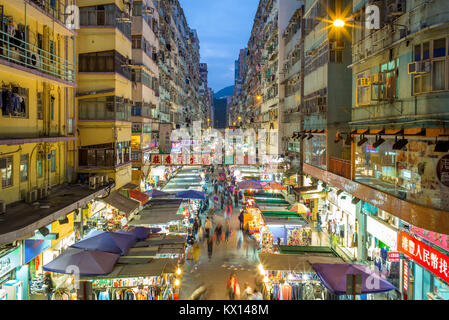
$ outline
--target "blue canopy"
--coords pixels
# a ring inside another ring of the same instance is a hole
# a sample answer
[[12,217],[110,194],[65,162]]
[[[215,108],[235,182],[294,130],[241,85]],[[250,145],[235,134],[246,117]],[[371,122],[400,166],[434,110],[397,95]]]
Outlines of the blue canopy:
[[203,192],[192,190],[185,190],[187,191],[182,191],[177,193],[175,197],[175,198],[188,199],[197,199],[204,200],[205,198],[205,193]]
[[145,192],[145,194],[152,198],[161,197],[167,197],[171,195],[167,193],[156,189],[153,189],[150,191]]
[[133,246],[137,240],[137,236],[130,234],[116,233],[103,231],[103,232],[97,234],[90,237],[84,239],[78,242],[71,246],[72,247],[82,249],[86,249],[120,254],[124,255],[128,252],[129,248]]
[[119,254],[97,251],[92,251],[72,248],[68,248],[65,252],[49,263],[42,267],[46,271],[67,274],[71,274],[75,272],[79,272],[79,275],[105,275],[111,273],[116,263],[120,256]]
[[331,292],[337,295],[346,295],[346,276],[352,274],[362,274],[362,287],[361,294],[374,293],[381,293],[396,289],[392,284],[372,271],[366,265],[352,264],[337,264],[313,263],[312,267],[320,278],[324,286]]
[[129,234],[134,235],[137,239],[137,241],[142,241],[146,239],[152,232],[153,231],[149,228],[141,227],[135,227],[127,231],[121,230],[117,231],[117,233],[125,234]]

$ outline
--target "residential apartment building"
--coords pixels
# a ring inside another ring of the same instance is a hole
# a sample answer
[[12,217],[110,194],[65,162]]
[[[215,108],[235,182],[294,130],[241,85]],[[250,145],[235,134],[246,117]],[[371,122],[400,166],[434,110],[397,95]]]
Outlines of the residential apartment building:
[[131,27],[132,3],[126,0],[118,0],[109,2],[80,0],[77,4],[80,11],[80,26],[77,39],[77,60],[78,64],[77,93],[78,124],[79,166],[80,177],[86,180],[89,176],[98,174],[107,176],[115,181],[116,189],[131,181],[131,115],[133,102],[132,77],[132,41]]
[[133,1],[132,34],[132,71],[133,91],[132,128],[131,150],[132,172],[132,183],[140,186],[142,191],[149,172],[150,152],[159,153],[159,69],[158,64],[159,42],[158,34],[159,32],[159,17],[157,9],[152,1],[149,0],[145,1]]

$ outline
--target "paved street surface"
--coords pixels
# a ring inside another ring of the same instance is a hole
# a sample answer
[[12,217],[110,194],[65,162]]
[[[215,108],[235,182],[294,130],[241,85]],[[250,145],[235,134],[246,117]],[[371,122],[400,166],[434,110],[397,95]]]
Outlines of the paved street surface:
[[[201,254],[198,267],[193,269],[187,261],[184,266],[181,282],[180,297],[181,300],[189,300],[193,292],[202,285],[208,286],[207,300],[227,300],[226,289],[226,283],[232,271],[235,272],[242,292],[244,283],[248,282],[252,289],[255,285],[254,281],[258,271],[257,267],[259,263],[256,255],[255,260],[251,249],[248,250],[248,258],[243,245],[240,251],[237,247],[237,241],[236,237],[239,225],[238,216],[240,208],[234,208],[231,220],[231,225],[232,233],[229,239],[228,243],[214,244],[212,259],[209,262],[207,251],[207,242],[201,243]],[[224,211],[220,210],[216,216],[213,223],[213,227],[220,222],[224,226]],[[206,216],[202,216],[202,225]]]

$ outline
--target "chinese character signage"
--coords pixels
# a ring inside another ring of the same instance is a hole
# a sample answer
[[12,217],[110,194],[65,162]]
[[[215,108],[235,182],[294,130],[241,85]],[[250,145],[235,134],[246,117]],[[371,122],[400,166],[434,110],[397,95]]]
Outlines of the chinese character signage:
[[210,165],[211,163],[210,155],[202,155],[201,158],[201,164],[204,165]]
[[162,156],[159,154],[152,154],[151,157],[151,164],[154,165],[161,165],[162,163],[162,158],[161,160]]
[[170,165],[174,164],[172,162],[172,158],[170,154],[166,155],[163,155],[163,164],[166,165]]
[[397,261],[399,261],[400,257],[400,256],[399,252],[395,251],[392,251],[388,252],[388,260],[392,262]]
[[448,265],[449,261],[449,257],[434,249],[415,238],[404,232],[401,232],[401,251],[409,257],[433,273],[438,277],[447,282],[449,282],[449,270]]
[[409,264],[407,260],[403,260],[403,287],[404,291],[408,292],[408,288],[409,274]]
[[0,276],[2,276],[15,268],[20,266],[21,264],[21,254],[20,256],[21,251],[20,247],[17,247],[16,249],[6,255],[0,257]]
[[440,182],[447,187],[449,187],[449,154],[448,154],[444,156],[438,161],[437,168],[437,175]]
[[41,253],[51,247],[51,240],[37,239],[28,239],[24,240],[24,263],[28,263],[29,261],[33,259]]

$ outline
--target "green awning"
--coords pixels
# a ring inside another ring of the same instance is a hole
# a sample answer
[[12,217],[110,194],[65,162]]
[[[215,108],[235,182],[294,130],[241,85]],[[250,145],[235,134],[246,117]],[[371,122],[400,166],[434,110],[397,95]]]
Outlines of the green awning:
[[326,197],[327,193],[325,192],[319,192],[317,193],[311,193],[301,194],[301,197],[305,200],[311,199],[314,198],[321,198]]

